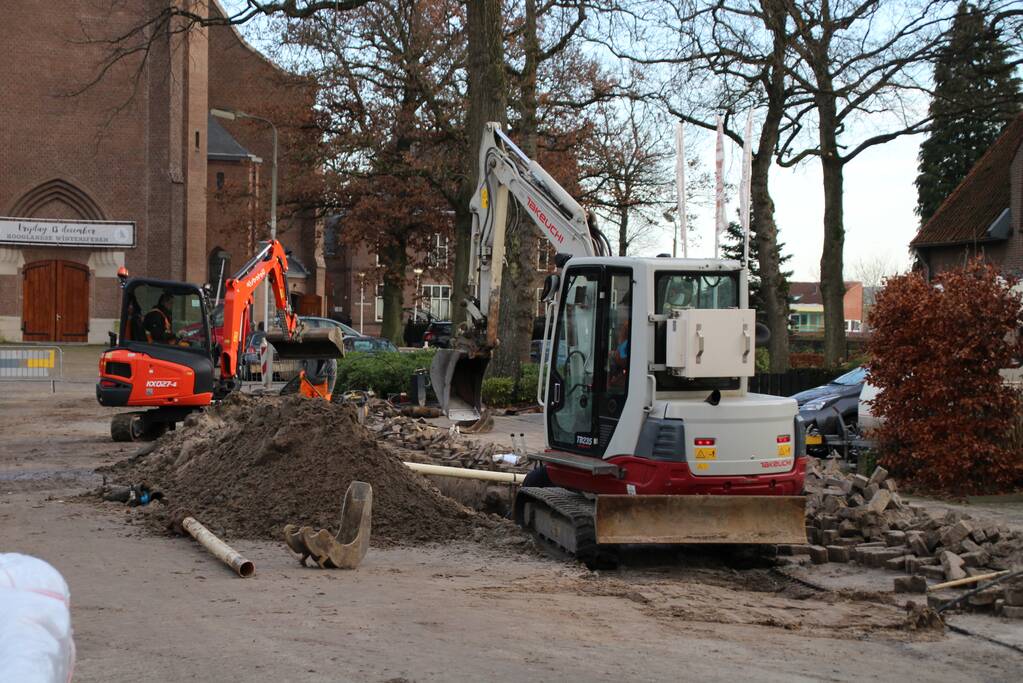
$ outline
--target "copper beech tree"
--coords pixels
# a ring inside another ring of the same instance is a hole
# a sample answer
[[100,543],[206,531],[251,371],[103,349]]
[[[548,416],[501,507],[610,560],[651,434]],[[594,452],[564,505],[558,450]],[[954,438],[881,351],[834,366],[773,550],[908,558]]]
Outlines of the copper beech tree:
[[1018,390],[1003,381],[999,371],[1017,364],[1023,350],[1018,333],[1023,320],[1023,296],[1014,289],[1016,279],[1000,275],[995,268],[976,259],[963,268],[942,274],[929,283],[920,273],[892,277],[878,297],[869,319],[873,334],[870,344],[869,380],[880,389],[871,410],[883,420],[877,436],[881,444],[883,466],[920,489],[962,495],[1010,490],[1023,483],[1023,454],[1011,445],[1010,435],[1020,418],[1021,402]]

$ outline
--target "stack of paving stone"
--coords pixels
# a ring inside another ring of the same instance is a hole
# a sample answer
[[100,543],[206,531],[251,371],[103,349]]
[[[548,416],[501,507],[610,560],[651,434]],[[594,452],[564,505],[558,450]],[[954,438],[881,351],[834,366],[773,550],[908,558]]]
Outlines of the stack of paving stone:
[[[906,503],[899,495],[897,485],[884,468],[879,467],[869,476],[841,472],[838,461],[812,461],[806,477],[808,546],[780,546],[779,554],[808,554],[813,563],[850,562],[907,573],[895,581],[895,591],[924,592],[929,584],[955,580],[1010,569],[1023,562],[1023,537],[1002,526],[983,523],[961,513],[950,511],[940,517],[932,516],[920,506]],[[1003,600],[1008,616],[1018,616],[1016,601],[1023,596],[1023,589],[1006,590],[1005,597],[993,597],[996,590],[970,603],[977,607]]]

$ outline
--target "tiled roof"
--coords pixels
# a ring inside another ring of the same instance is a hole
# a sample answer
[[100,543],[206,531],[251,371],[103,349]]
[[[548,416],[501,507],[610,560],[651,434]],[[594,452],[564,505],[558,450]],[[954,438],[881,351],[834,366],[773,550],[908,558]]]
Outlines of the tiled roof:
[[1023,112],[1008,124],[1001,135],[975,164],[963,180],[941,205],[936,212],[920,229],[910,246],[924,246],[984,241],[999,238],[988,234],[988,230],[1010,205],[1010,167],[1017,151],[1023,141]]
[[[789,297],[792,302],[803,304],[823,304],[822,296],[819,282],[789,282]],[[854,285],[860,283],[853,281],[846,281],[845,284],[846,291]]]

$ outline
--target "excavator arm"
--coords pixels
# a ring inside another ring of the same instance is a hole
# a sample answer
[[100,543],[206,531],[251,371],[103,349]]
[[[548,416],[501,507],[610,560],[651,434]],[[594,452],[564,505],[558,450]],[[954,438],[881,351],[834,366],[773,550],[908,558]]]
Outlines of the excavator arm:
[[473,420],[480,416],[482,379],[493,350],[499,345],[498,330],[502,279],[505,262],[505,231],[510,198],[514,199],[521,220],[531,220],[540,235],[548,241],[558,254],[573,257],[610,255],[610,244],[597,228],[595,217],[583,209],[536,161],[532,160],[505,135],[498,123],[487,123],[479,149],[480,180],[470,204],[472,219],[469,290],[478,290],[478,297],[468,296],[465,302],[467,317],[464,332],[452,340],[452,348],[437,351],[431,369],[431,380],[443,409],[452,419]]
[[224,343],[221,352],[221,381],[231,381],[237,374],[238,356],[244,332],[244,314],[257,288],[266,280],[269,284],[281,329],[267,334],[268,341],[274,348],[280,358],[310,359],[337,358],[342,355],[343,342],[336,328],[305,329],[300,319],[292,310],[288,297],[287,275],[288,267],[287,256],[281,243],[272,239],[231,278],[225,282],[224,313]]

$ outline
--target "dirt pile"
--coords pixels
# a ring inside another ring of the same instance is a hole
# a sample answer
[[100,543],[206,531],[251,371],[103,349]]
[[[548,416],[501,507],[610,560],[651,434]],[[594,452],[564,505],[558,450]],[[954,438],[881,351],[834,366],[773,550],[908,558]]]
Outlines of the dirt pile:
[[358,423],[353,408],[295,396],[254,398],[236,394],[205,413],[191,416],[178,430],[163,437],[149,455],[120,462],[106,472],[122,483],[144,482],[163,491],[170,507],[185,507],[210,528],[229,537],[280,539],[283,526],[289,523],[337,530],[341,501],[350,482],[357,479],[373,485],[373,544],[441,541],[478,536],[480,528],[492,528],[501,521],[471,511],[439,493],[434,487],[404,466],[395,454],[381,447],[379,438]]
[[836,460],[824,464],[814,459],[806,477],[808,539],[812,544],[807,549],[814,562],[857,562],[864,565],[904,572],[909,575],[896,580],[896,591],[924,592],[929,584],[966,578],[1020,567],[1023,563],[1023,537],[1005,527],[983,523],[961,513],[950,511],[938,518],[919,506],[905,503],[900,497],[896,483],[883,468],[877,467],[870,477],[841,472]]

